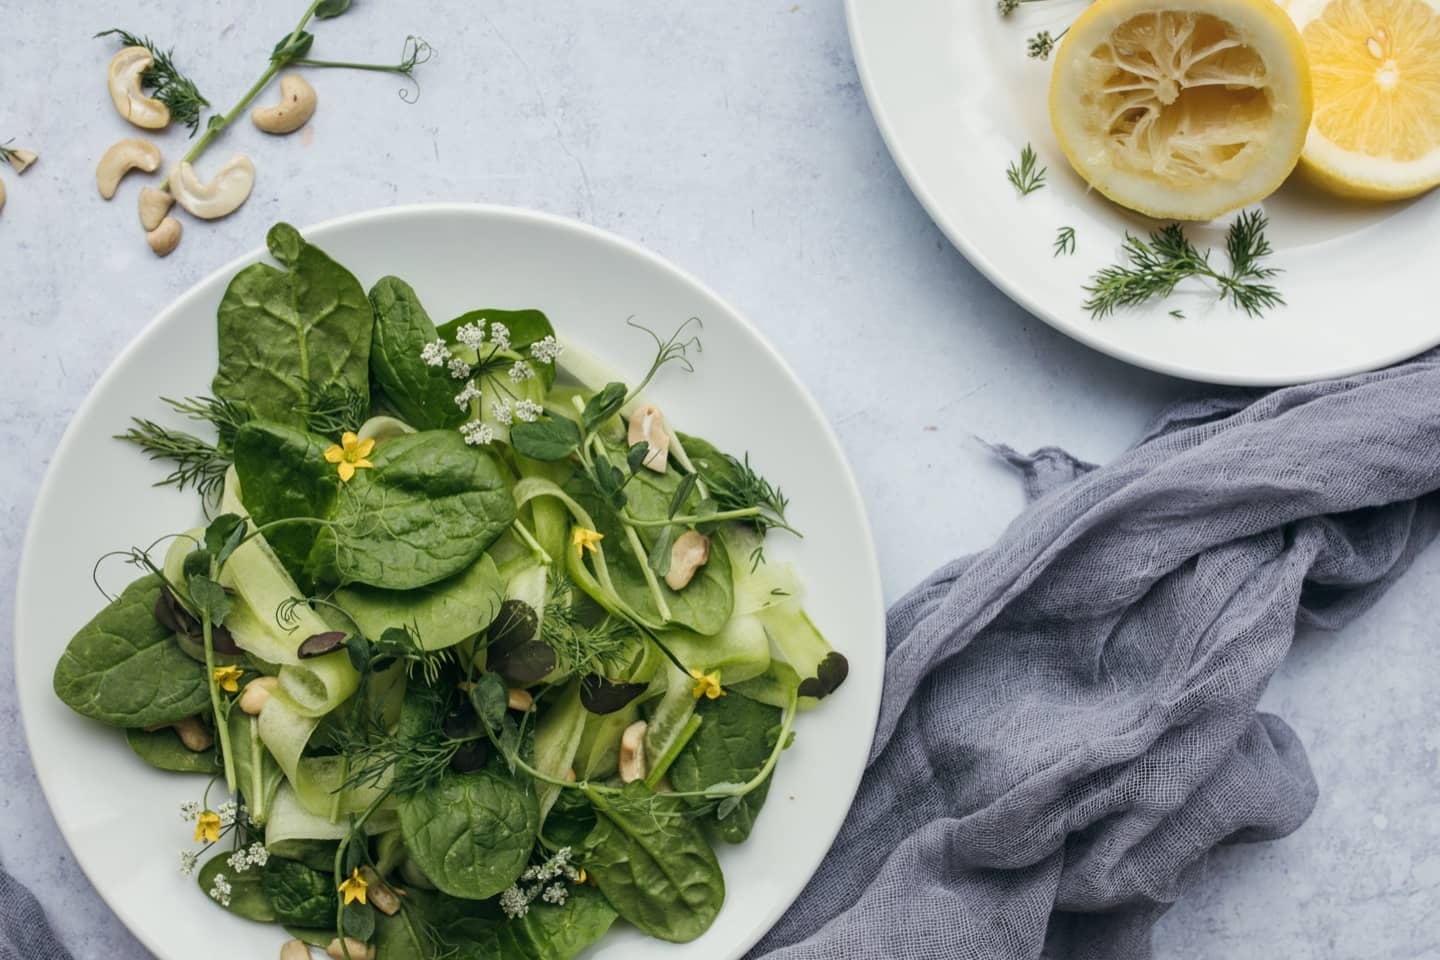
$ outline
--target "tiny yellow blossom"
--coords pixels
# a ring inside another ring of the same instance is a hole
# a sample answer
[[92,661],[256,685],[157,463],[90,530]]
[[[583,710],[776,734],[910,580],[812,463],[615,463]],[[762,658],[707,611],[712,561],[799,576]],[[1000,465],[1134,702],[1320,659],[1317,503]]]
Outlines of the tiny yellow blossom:
[[196,843],[202,842],[215,843],[220,839],[221,825],[221,817],[215,812],[207,809],[198,815],[194,837]]
[[243,672],[240,667],[232,665],[215,668],[213,677],[218,686],[225,692],[235,693],[239,691],[238,681],[243,677]]
[[692,692],[696,699],[703,697],[713,700],[726,695],[726,691],[721,687],[720,675],[718,671],[707,674],[703,673],[696,669],[690,669],[690,675],[697,681]]
[[367,904],[367,892],[368,884],[361,874],[359,868],[355,868],[351,877],[342,882],[338,889],[343,897],[344,906],[356,901],[363,905]]
[[604,539],[604,535],[596,531],[587,528],[576,526],[572,532],[572,542],[577,552],[577,556],[583,556],[584,551],[598,552],[598,543]]
[[348,482],[358,469],[368,469],[373,467],[373,463],[367,458],[374,448],[376,441],[372,437],[361,441],[354,432],[344,432],[340,445],[333,445],[323,453],[326,461],[337,465],[338,473],[342,482]]

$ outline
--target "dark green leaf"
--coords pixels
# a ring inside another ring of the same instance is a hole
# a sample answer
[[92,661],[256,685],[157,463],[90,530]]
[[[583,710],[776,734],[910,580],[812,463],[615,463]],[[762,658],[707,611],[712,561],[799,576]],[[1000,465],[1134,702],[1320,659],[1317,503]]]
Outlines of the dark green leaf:
[[[440,337],[450,344],[457,343],[459,329],[468,324],[480,325],[484,321],[502,323],[509,333],[510,351],[523,356],[526,349],[536,342],[554,334],[554,328],[544,313],[533,309],[513,310],[481,309],[468,312],[440,326],[437,331]],[[531,360],[530,365],[546,390],[553,386],[556,374],[553,364]]]
[[315,17],[322,19],[327,19],[341,16],[350,9],[352,0],[322,0],[315,8]]
[[681,513],[696,488],[697,474],[687,474],[679,482],[672,497],[668,510],[668,516],[672,518]]
[[222,899],[210,898],[231,913],[256,922],[271,923],[275,921],[276,915],[263,886],[263,870],[252,868],[240,874],[225,863],[231,853],[227,851],[219,853],[204,864],[197,874],[197,884],[208,897],[215,884],[216,877],[221,875],[230,886],[229,903],[224,903]]
[[473,774],[446,773],[437,785],[399,800],[399,813],[407,850],[418,867],[443,893],[476,901],[497,895],[515,881],[528,863],[539,823],[539,809],[531,780],[518,780],[493,766]]
[[[556,906],[536,900],[522,918],[512,920],[504,917],[495,906],[487,904],[439,926],[438,936],[453,952],[447,955],[452,960],[573,960],[604,935],[615,919],[616,913],[600,892],[591,887],[574,884],[564,905]],[[413,954],[401,953],[400,957],[406,960]],[[422,953],[414,956],[421,958],[435,955]]]
[[611,382],[590,398],[583,409],[581,422],[584,434],[589,434],[620,411],[628,391],[623,383]]
[[207,526],[204,536],[205,550],[213,556],[217,567],[223,566],[224,562],[244,538],[247,529],[244,519],[237,515],[227,513],[217,517]]
[[202,617],[208,616],[213,625],[222,623],[232,608],[233,604],[225,590],[219,583],[207,576],[193,574],[188,581],[188,591],[191,602]]
[[137,580],[75,635],[57,664],[54,676],[54,690],[61,700],[82,715],[117,727],[138,728],[168,724],[209,709],[209,689],[204,667],[184,653],[174,641],[172,632],[157,621],[152,613],[159,599],[161,578],[153,574]]
[[643,465],[645,460],[649,454],[650,447],[648,441],[640,441],[629,448],[627,455],[627,465],[631,473],[638,471]]
[[508,691],[504,680],[494,673],[485,673],[480,676],[470,695],[472,704],[485,727],[489,730],[498,734],[506,717],[508,706]]
[[[732,690],[729,695],[713,700],[701,700],[696,705],[696,713],[703,721],[690,741],[676,758],[669,771],[671,782],[679,791],[696,792],[723,784],[746,783],[760,772],[774,747],[784,711],[741,696]],[[739,843],[747,838],[768,793],[769,779],[745,796],[727,797],[721,800],[710,823],[716,835],[729,843]]]
[[560,789],[543,825],[543,833],[546,840],[558,847],[569,846],[576,850],[580,849],[597,821],[595,811],[582,791],[577,789]]
[[848,676],[848,660],[840,653],[832,651],[821,660],[814,677],[803,679],[797,691],[800,696],[822,699],[840,687]]
[[333,931],[337,898],[332,875],[315,869],[303,863],[272,855],[260,872],[262,888],[270,903],[275,921],[286,925],[320,928],[330,925]]
[[198,752],[191,751],[182,743],[173,728],[166,727],[152,732],[136,729],[126,731],[127,742],[136,755],[153,767],[170,772],[216,774],[220,770],[218,754],[214,747]]
[[471,638],[491,625],[503,611],[504,583],[493,560],[487,554],[465,570],[445,580],[414,590],[395,591],[357,585],[339,590],[333,599],[369,636],[383,636],[393,624],[405,623],[423,650],[440,650]]
[[314,39],[313,34],[303,30],[297,35],[287,34],[278,41],[272,51],[272,61],[283,63],[288,63],[306,56],[313,45]]
[[669,572],[672,560],[672,552],[675,539],[680,528],[676,525],[670,525],[660,529],[651,548],[648,561],[651,568],[659,577],[665,577]]
[[468,413],[457,406],[453,399],[464,385],[450,377],[447,366],[431,367],[421,358],[422,349],[440,337],[412,287],[396,277],[388,276],[377,282],[369,294],[374,316],[370,361],[374,378],[402,419],[418,429],[439,429],[456,427],[468,418]]
[[533,459],[548,462],[561,461],[577,451],[580,441],[579,429],[573,421],[563,417],[553,417],[529,423],[518,423],[510,428],[510,442],[516,451]]
[[375,921],[376,910],[371,906],[357,902],[353,902],[342,908],[342,926],[347,935],[367,942],[375,933],[376,919]]
[[581,686],[581,703],[589,712],[599,715],[612,714],[624,708],[647,690],[648,683],[630,683],[613,681],[601,675],[592,674],[582,679]]

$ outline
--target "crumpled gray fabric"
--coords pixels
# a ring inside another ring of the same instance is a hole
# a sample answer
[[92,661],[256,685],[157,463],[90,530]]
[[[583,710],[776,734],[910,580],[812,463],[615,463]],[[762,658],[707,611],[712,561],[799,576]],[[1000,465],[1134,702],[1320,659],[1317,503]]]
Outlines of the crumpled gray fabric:
[[71,955],[56,939],[37,901],[29,891],[0,867],[0,960],[72,960]]
[[1138,445],[1107,466],[1093,468],[1050,448],[1029,458],[1001,448],[1038,498],[990,549],[946,565],[889,611],[885,695],[868,771],[841,833],[809,888],[751,955],[771,960],[904,958],[908,960],[1149,960],[1152,928],[1217,844],[1273,840],[1294,831],[1312,811],[1318,792],[1302,745],[1281,718],[1256,712],[1256,703],[1290,646],[1298,623],[1338,629],[1370,606],[1436,535],[1440,513],[1440,365],[1435,353],[1391,370],[1267,393],[1237,392],[1173,407]]

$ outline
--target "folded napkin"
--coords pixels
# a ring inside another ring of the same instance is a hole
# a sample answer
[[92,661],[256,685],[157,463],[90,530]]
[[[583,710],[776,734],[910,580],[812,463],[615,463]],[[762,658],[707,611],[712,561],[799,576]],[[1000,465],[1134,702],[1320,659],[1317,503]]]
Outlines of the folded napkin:
[[1312,810],[1318,792],[1302,746],[1286,723],[1255,708],[1301,623],[1337,629],[1368,608],[1436,535],[1440,514],[1440,358],[1434,353],[1388,371],[1264,393],[1238,393],[1172,407],[1142,442],[1108,466],[1096,469],[1052,448],[1026,457],[1003,449],[1037,499],[990,550],[949,563],[890,611],[884,702],[866,776],[840,835],[810,886],[753,953],[774,960],[821,958],[1136,960],[1151,957],[1151,928],[1217,844],[1276,839],[1296,829]]
[[52,932],[38,903],[30,892],[11,877],[0,866],[0,960],[72,960],[71,956],[59,943]]

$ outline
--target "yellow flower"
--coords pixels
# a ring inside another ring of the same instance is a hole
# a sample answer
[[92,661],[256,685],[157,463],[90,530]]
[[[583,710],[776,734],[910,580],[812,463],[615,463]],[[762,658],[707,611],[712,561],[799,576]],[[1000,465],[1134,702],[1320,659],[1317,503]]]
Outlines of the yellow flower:
[[373,449],[376,442],[372,437],[361,441],[353,432],[345,432],[342,436],[341,444],[331,446],[323,453],[326,461],[337,465],[338,473],[342,482],[348,482],[358,469],[368,469],[373,467],[373,463],[366,459]]
[[705,674],[696,669],[692,669],[688,672],[696,682],[692,692],[696,699],[703,697],[713,700],[726,695],[726,691],[722,688],[719,671]]
[[363,905],[367,904],[367,893],[368,883],[362,876],[358,867],[353,870],[352,876],[341,883],[338,889],[343,897],[344,906],[356,901]]
[[242,668],[232,665],[215,668],[213,672],[213,677],[218,686],[225,692],[234,693],[238,692],[238,682],[243,676]]
[[598,552],[598,543],[604,539],[604,535],[596,531],[586,528],[576,526],[572,532],[572,543],[576,549],[578,556],[583,556],[584,551]]
[[215,812],[207,809],[198,815],[194,837],[195,842],[204,842],[215,843],[220,839],[221,825],[221,817]]

